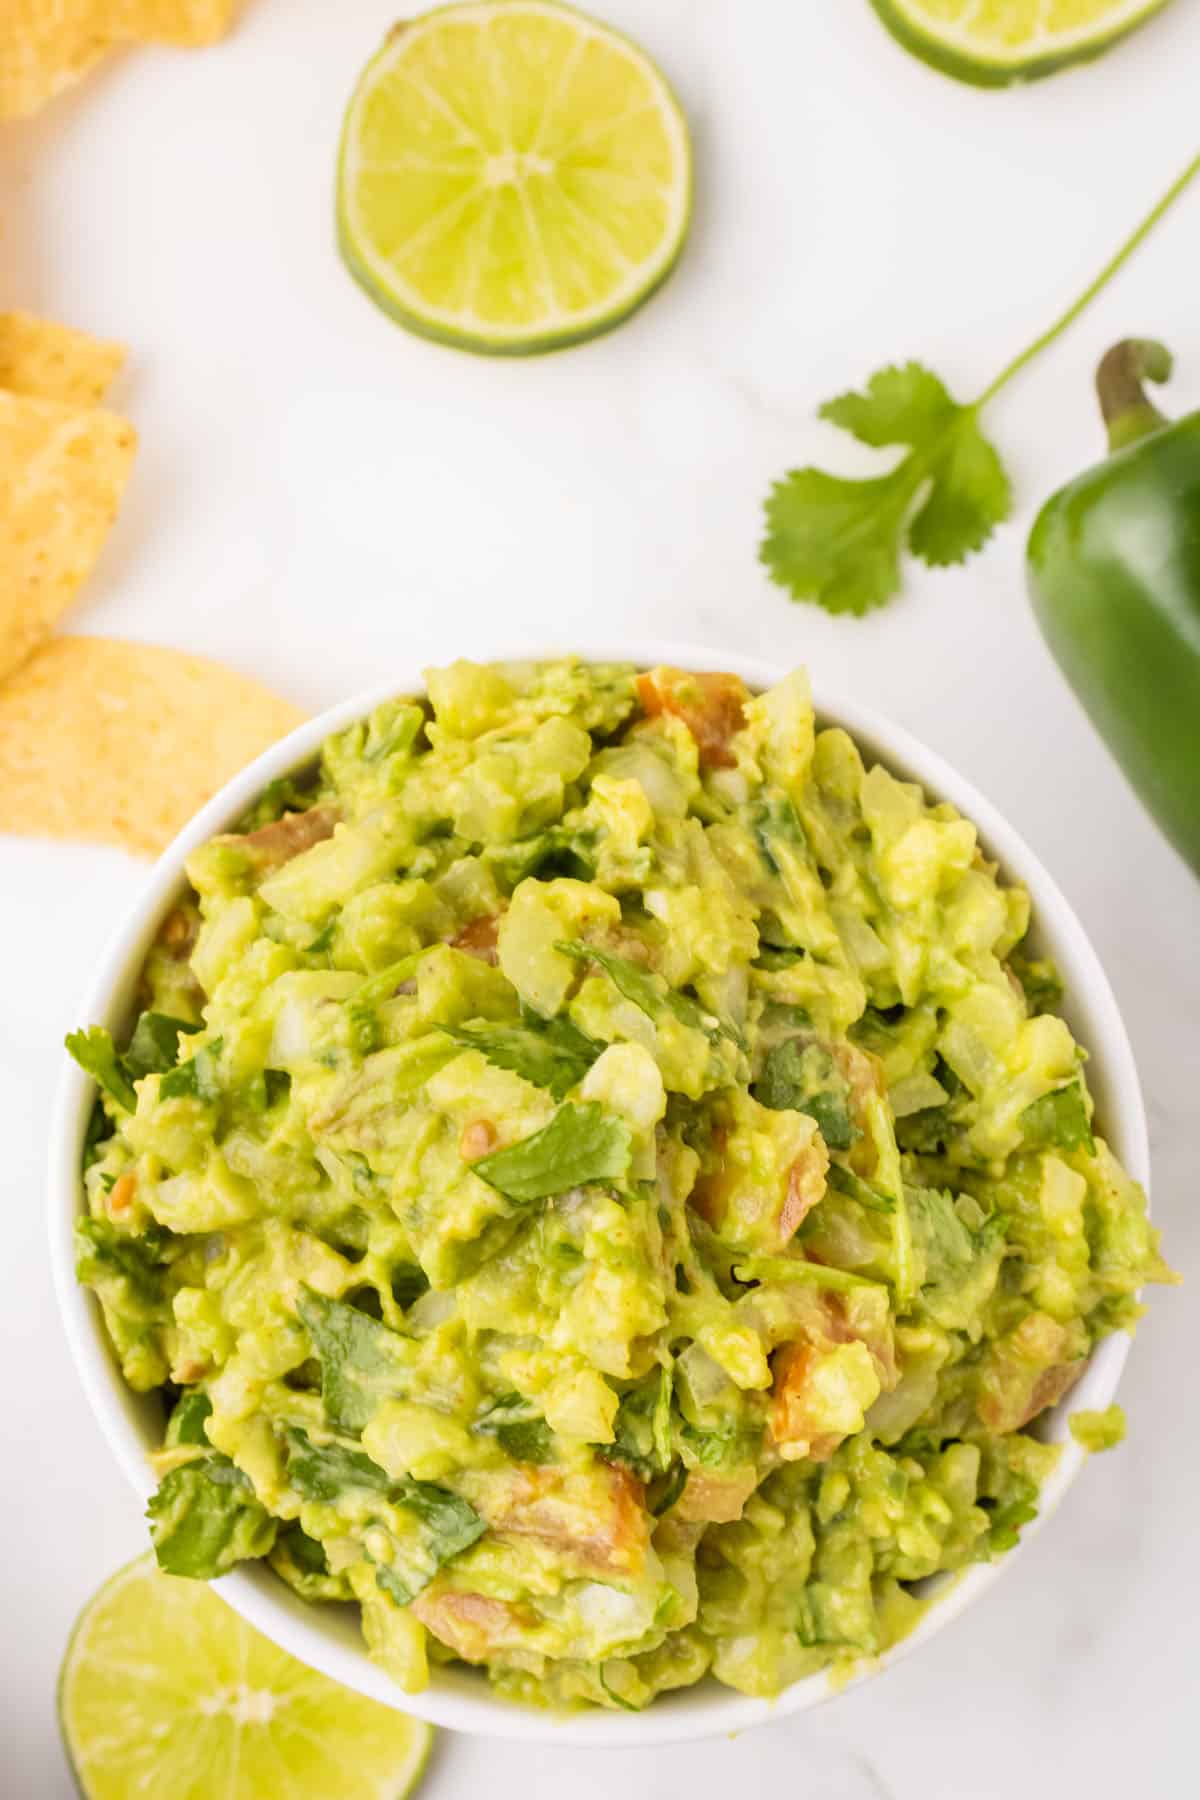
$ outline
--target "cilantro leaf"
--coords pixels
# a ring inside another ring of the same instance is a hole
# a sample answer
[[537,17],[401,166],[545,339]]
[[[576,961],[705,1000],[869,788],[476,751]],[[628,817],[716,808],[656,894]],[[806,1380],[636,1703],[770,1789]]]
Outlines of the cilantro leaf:
[[809,466],[789,473],[773,487],[766,505],[767,530],[759,553],[772,579],[796,599],[814,601],[830,612],[861,615],[887,602],[900,587],[900,558],[905,549],[933,567],[957,563],[981,548],[1012,508],[1010,483],[998,455],[978,427],[978,406],[957,403],[934,372],[914,362],[877,371],[862,392],[843,393],[820,408],[821,415],[870,447],[907,446],[907,454],[887,474],[859,480],[837,477]]
[[172,1068],[177,1060],[180,1034],[193,1034],[202,1028],[198,1025],[160,1012],[144,1011],[138,1018],[128,1046],[122,1058],[123,1066],[133,1082],[152,1072],[162,1073]]
[[560,1100],[583,1078],[603,1047],[577,1029],[568,1019],[554,1019],[510,1026],[481,1020],[461,1026],[442,1026],[442,1030],[460,1046],[477,1049],[490,1063],[516,1074]]
[[305,1600],[350,1599],[351,1590],[344,1576],[331,1572],[323,1545],[294,1522],[280,1528],[269,1559],[271,1569]]
[[[1127,263],[1162,216],[1200,173],[1200,158],[1187,167],[1080,294],[1055,320],[1004,365],[970,405],[957,404],[935,373],[914,362],[884,368],[872,376],[863,391],[839,396],[821,408],[823,416],[871,447],[907,446],[909,451],[887,475],[860,482],[839,479],[810,468],[794,471],[774,487],[767,501],[767,530],[759,553],[772,579],[799,600],[812,600],[832,612],[863,613],[886,602],[898,588],[900,557],[905,548],[932,566],[957,563],[979,550],[1011,509],[1011,489],[999,457],[978,429],[978,415],[997,395],[1066,332]],[[1120,410],[1106,391],[1105,417]],[[1169,355],[1153,345],[1168,369]]]
[[[139,1016],[127,1049],[123,1055],[117,1053],[110,1034],[105,1028],[94,1026],[68,1034],[64,1045],[74,1059],[123,1110],[133,1112],[136,1107],[135,1083],[150,1072],[172,1072],[177,1058],[179,1037],[200,1030],[201,1026],[161,1013],[146,1011]],[[185,1079],[194,1080],[194,1072]]]
[[593,963],[607,974],[622,995],[654,1021],[671,1016],[681,1024],[701,1032],[714,1044],[723,1036],[732,1037],[733,1033],[713,1016],[705,1012],[696,1001],[672,988],[662,976],[629,959],[580,940],[557,941],[554,949],[575,961],[584,964]]
[[169,1233],[155,1225],[136,1235],[120,1231],[106,1219],[88,1217],[77,1220],[74,1232],[76,1278],[83,1284],[95,1287],[113,1280],[121,1280],[129,1305],[152,1308],[165,1300],[164,1277],[167,1249],[174,1241]]
[[1019,946],[1009,955],[1008,966],[1021,985],[1031,1015],[1056,1011],[1064,998],[1064,987],[1054,963],[1047,958],[1032,958]]
[[952,1108],[946,1104],[921,1110],[896,1120],[895,1127],[898,1146],[906,1152],[933,1156],[943,1150],[956,1125],[956,1117]]
[[772,1046],[752,1090],[757,1101],[772,1110],[791,1109],[813,1117],[829,1149],[848,1150],[858,1133],[850,1114],[848,1085],[838,1070],[829,1051],[822,1046],[792,1037]]
[[921,1270],[921,1295],[923,1304],[936,1323],[948,1330],[967,1330],[991,1296],[999,1274],[1005,1241],[1005,1220],[996,1213],[972,1226],[949,1191],[906,1185],[905,1196]]
[[166,1447],[172,1448],[185,1445],[208,1445],[205,1423],[212,1411],[212,1405],[206,1394],[197,1389],[190,1389],[182,1395],[171,1414],[166,1430],[164,1442]]
[[893,475],[865,480],[838,478],[811,467],[790,472],[773,486],[766,505],[767,530],[759,554],[772,580],[787,589],[794,600],[815,602],[831,613],[861,615],[888,602],[900,585],[899,551],[902,531],[917,485],[905,461]]
[[416,1348],[411,1341],[350,1304],[329,1298],[307,1287],[302,1290],[297,1309],[321,1365],[322,1400],[327,1418],[333,1426],[357,1433],[367,1424],[380,1400],[402,1395],[410,1382]]
[[1023,1109],[1019,1117],[1026,1141],[1038,1146],[1057,1148],[1068,1152],[1084,1147],[1091,1154],[1095,1155],[1095,1145],[1081,1082],[1077,1078],[1065,1086],[1046,1094]]
[[754,1434],[737,1422],[712,1429],[701,1429],[684,1420],[680,1427],[681,1441],[702,1469],[719,1469],[752,1459],[757,1455],[759,1446]]
[[499,1192],[517,1203],[528,1203],[595,1182],[620,1182],[627,1176],[632,1154],[632,1137],[628,1125],[593,1102],[583,1105],[563,1104],[545,1127],[530,1136],[471,1163],[472,1171]]
[[554,1432],[544,1419],[537,1419],[497,1425],[494,1435],[505,1453],[515,1461],[539,1466],[555,1462]]
[[996,526],[1006,521],[1012,507],[1011,483],[995,448],[979,430],[974,412],[967,408],[947,431],[945,441],[932,464],[932,487],[909,526],[908,541],[911,552],[931,567],[958,565],[985,546]]
[[[376,1565],[376,1584],[400,1604],[405,1606],[431,1581],[440,1567],[478,1540],[486,1529],[485,1521],[464,1498],[437,1484],[406,1477],[395,1479],[363,1453],[335,1442],[319,1446],[298,1426],[285,1427],[288,1480],[306,1499],[334,1503],[345,1494],[373,1492],[409,1516],[403,1525],[371,1519],[372,1549],[367,1558]],[[386,1539],[386,1559],[377,1552]]]
[[819,415],[869,446],[879,448],[895,445],[928,446],[951,423],[959,409],[936,374],[916,362],[884,367],[869,378],[864,392],[849,391],[821,405]]
[[607,1453],[612,1459],[623,1463],[644,1482],[668,1471],[672,1460],[671,1423],[670,1417],[672,1382],[670,1370],[659,1367],[621,1397],[614,1424],[614,1440]]
[[540,1465],[555,1461],[554,1433],[533,1403],[515,1392],[498,1398],[475,1422],[471,1429],[477,1433],[494,1437],[508,1455],[517,1461]]
[[197,1050],[191,1058],[168,1069],[161,1079],[159,1093],[160,1099],[181,1098],[194,1098],[203,1103],[213,1103],[220,1097],[221,1087],[218,1074],[219,1057],[223,1047],[223,1039],[218,1037],[209,1044]]
[[86,1029],[70,1032],[65,1039],[65,1047],[76,1062],[124,1111],[133,1112],[136,1107],[136,1095],[132,1082],[115,1049],[110,1033],[103,1027],[93,1026]]
[[439,1563],[445,1562],[478,1540],[486,1529],[483,1519],[467,1501],[447,1488],[431,1482],[405,1478],[394,1489],[394,1499],[415,1515],[424,1527]]
[[311,1537],[297,1523],[290,1523],[280,1532],[277,1540],[276,1551],[284,1554],[301,1574],[316,1576],[328,1574],[328,1562],[324,1548],[320,1541]]
[[368,1553],[368,1559],[376,1564],[376,1585],[401,1605],[408,1605],[435,1576],[439,1568],[475,1543],[486,1530],[485,1522],[468,1502],[450,1490],[433,1483],[407,1478],[394,1484],[389,1498],[412,1516],[414,1529],[401,1538],[377,1523],[372,1537],[388,1537],[389,1556],[386,1562]]
[[146,1515],[151,1524],[151,1539],[159,1567],[173,1575],[209,1580],[229,1570],[238,1560],[261,1557],[271,1549],[278,1525],[258,1500],[248,1479],[228,1457],[217,1453],[185,1463],[167,1474],[149,1502]]
[[104,1154],[104,1147],[115,1133],[115,1127],[105,1111],[102,1101],[98,1094],[93,1103],[85,1133],[81,1163],[84,1173]]
[[385,1494],[395,1485],[388,1473],[363,1452],[351,1450],[336,1442],[323,1445],[315,1443],[302,1428],[290,1426],[285,1428],[286,1468],[288,1481],[305,1499],[328,1502],[336,1501],[344,1492],[363,1490]]

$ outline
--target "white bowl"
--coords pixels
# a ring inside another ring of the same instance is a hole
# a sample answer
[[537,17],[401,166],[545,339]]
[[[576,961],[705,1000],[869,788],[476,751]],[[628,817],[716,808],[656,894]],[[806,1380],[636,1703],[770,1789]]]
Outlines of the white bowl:
[[[247,1564],[215,1584],[224,1598],[257,1629],[305,1663],[363,1694],[452,1729],[490,1736],[592,1745],[649,1745],[737,1731],[809,1708],[836,1691],[826,1674],[804,1678],[772,1701],[744,1697],[711,1681],[660,1698],[641,1714],[595,1710],[560,1716],[497,1699],[481,1673],[459,1666],[434,1668],[426,1691],[405,1695],[369,1660],[360,1636],[357,1608],[305,1605],[265,1567]],[[1036,856],[992,805],[935,753],[867,707],[816,686],[818,718],[845,727],[866,753],[953,805],[978,826],[987,853],[1031,892],[1038,946],[1056,961],[1066,984],[1066,1017],[1090,1053],[1089,1078],[1106,1136],[1133,1177],[1148,1183],[1148,1138],[1141,1091],[1128,1037],[1101,963],[1068,902]],[[49,1210],[55,1284],[65,1328],[94,1413],[134,1490],[145,1500],[156,1487],[145,1456],[161,1442],[162,1408],[153,1396],[136,1396],[124,1383],[105,1336],[98,1304],[74,1279],[72,1229],[81,1208],[80,1158],[93,1092],[92,1082],[71,1064],[62,1080],[51,1136]],[[153,868],[141,898],[108,947],[77,1020],[120,1029],[128,1023],[139,969],[161,921],[179,890],[190,851],[235,822],[269,781],[307,763],[328,734],[346,727],[387,697],[423,687],[419,670],[399,665],[388,682],[304,724],[237,775],[184,829]],[[1039,1520],[1023,1532],[1025,1542],[1055,1508],[1086,1458],[1067,1430],[1067,1408],[1104,1408],[1113,1397],[1130,1342],[1126,1334],[1113,1334],[1099,1346],[1067,1403],[1046,1416],[1043,1433],[1063,1446],[1057,1469],[1043,1489]],[[677,645],[638,642],[572,647],[588,659],[733,670],[757,689],[772,684],[785,671],[754,660]],[[1022,1556],[1019,1546],[996,1563],[975,1565],[961,1576],[933,1578],[945,1591],[908,1639],[853,1678],[860,1681],[911,1652],[950,1622]],[[564,654],[552,648],[491,649],[472,652],[485,660]]]

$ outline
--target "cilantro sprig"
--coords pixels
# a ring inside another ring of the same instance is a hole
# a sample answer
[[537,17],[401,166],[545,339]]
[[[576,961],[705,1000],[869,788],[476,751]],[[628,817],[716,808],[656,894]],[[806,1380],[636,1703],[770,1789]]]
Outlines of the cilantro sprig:
[[907,454],[888,474],[863,480],[842,478],[811,467],[792,471],[774,486],[766,504],[767,533],[760,553],[773,579],[798,600],[812,600],[831,612],[861,615],[886,603],[900,588],[903,549],[935,567],[959,563],[983,546],[1012,508],[1011,484],[999,456],[978,426],[978,406],[957,404],[935,373],[915,362],[878,370],[862,392],[847,392],[821,406],[819,414],[871,447],[908,446]]
[[1200,156],[1193,160],[1076,301],[1036,340],[1009,362],[973,402],[958,402],[935,372],[916,361],[884,367],[871,376],[861,390],[846,392],[820,406],[820,415],[872,449],[904,448],[905,454],[885,473],[858,480],[809,466],[790,471],[773,485],[765,505],[766,528],[759,553],[771,579],[797,600],[817,603],[831,613],[861,616],[887,603],[901,589],[903,557],[910,555],[932,567],[956,566],[983,548],[1012,510],[1012,488],[1004,463],[979,424],[982,410],[1015,376],[1058,339],[1102,291],[1200,170]]

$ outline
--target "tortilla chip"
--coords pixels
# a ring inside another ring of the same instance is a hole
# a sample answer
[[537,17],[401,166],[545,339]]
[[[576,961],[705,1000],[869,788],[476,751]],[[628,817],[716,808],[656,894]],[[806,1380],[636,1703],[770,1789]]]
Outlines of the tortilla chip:
[[98,410],[85,411],[9,393],[0,393],[0,679],[17,666],[46,636],[95,565],[118,510],[137,444],[133,426],[116,414]]
[[93,637],[63,636],[52,639],[0,687],[0,832],[117,845],[133,852],[158,853],[212,794],[249,761],[303,720],[300,711],[256,682],[215,662],[171,649]]
[[29,115],[80,78],[99,58],[117,45],[140,41],[156,41],[190,48],[211,44],[226,32],[240,0],[6,0],[0,25],[0,119]]
[[0,313],[0,387],[11,392],[79,408],[96,407],[124,362],[124,347],[90,337],[85,333],[51,321],[42,320],[26,312]]
[[78,23],[50,19],[48,7],[40,17],[38,0],[17,0],[16,8],[0,26],[0,120],[29,116],[81,79],[111,48],[110,42]]

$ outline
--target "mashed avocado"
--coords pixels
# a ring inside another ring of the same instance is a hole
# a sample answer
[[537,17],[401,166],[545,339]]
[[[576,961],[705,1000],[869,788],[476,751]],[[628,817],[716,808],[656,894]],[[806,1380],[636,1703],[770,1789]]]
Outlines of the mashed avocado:
[[101,1088],[86,1151],[78,1275],[95,1291],[129,1385],[163,1394],[166,1422],[150,1530],[164,1568],[203,1578],[257,1556],[309,1601],[357,1600],[370,1652],[409,1690],[425,1682],[428,1658],[482,1664],[500,1691],[529,1701],[637,1707],[708,1672],[746,1694],[769,1695],[823,1666],[877,1653],[906,1633],[921,1608],[912,1584],[1006,1551],[1032,1516],[1056,1451],[1025,1429],[1073,1386],[1098,1338],[1135,1321],[1139,1286],[1164,1274],[1139,1192],[1099,1135],[1079,1048],[1059,1016],[1054,970],[1025,949],[1029,901],[983,858],[971,823],[861,757],[844,730],[817,730],[801,674],[755,697],[734,677],[565,662],[431,670],[427,698],[396,699],[325,744],[317,766],[269,789],[244,821],[191,856],[189,883],[145,963],[140,1014],[122,1050],[96,1027],[69,1040]]

